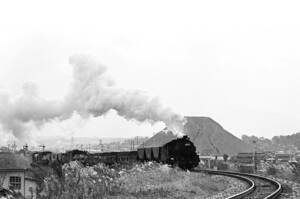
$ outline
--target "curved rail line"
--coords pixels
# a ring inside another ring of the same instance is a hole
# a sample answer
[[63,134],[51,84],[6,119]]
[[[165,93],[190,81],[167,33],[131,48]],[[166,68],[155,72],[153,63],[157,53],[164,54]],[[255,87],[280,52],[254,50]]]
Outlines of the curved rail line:
[[205,172],[210,174],[219,175],[223,175],[236,178],[241,180],[245,182],[249,185],[249,188],[241,192],[226,198],[227,199],[238,199],[242,198],[251,199],[275,199],[279,197],[281,193],[282,189],[282,187],[280,183],[279,182],[269,178],[253,174],[248,174],[244,173],[234,172],[215,170],[205,170],[201,169],[203,170],[194,170],[194,172]]

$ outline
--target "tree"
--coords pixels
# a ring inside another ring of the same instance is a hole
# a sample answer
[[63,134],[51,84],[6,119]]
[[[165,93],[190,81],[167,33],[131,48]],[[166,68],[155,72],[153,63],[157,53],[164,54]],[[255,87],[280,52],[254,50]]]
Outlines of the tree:
[[226,154],[223,155],[223,160],[226,162],[228,159],[228,155]]

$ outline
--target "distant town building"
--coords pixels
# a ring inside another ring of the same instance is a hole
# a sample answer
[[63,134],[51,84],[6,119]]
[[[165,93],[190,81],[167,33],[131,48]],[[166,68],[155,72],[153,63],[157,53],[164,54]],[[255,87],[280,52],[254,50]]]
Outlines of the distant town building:
[[279,153],[275,155],[276,162],[289,162],[292,158],[291,154],[284,153],[280,154]]
[[262,152],[257,152],[255,153],[238,153],[238,155],[236,157],[237,162],[239,163],[248,164],[252,164],[254,159],[255,156],[255,160],[258,164],[261,161],[263,161],[267,159],[267,157],[266,153]]

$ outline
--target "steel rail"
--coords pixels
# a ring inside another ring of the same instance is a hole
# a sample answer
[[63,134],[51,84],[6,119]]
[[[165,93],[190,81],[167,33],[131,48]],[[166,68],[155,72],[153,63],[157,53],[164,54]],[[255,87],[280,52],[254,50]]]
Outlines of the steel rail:
[[244,197],[249,195],[255,190],[256,186],[254,181],[249,178],[249,177],[253,178],[257,178],[268,182],[272,184],[276,187],[276,190],[265,197],[263,198],[266,199],[275,199],[279,197],[282,191],[282,186],[278,181],[265,177],[259,175],[251,174],[236,172],[227,171],[217,170],[212,170],[203,169],[199,170],[194,170],[194,172],[204,172],[217,175],[223,175],[237,178],[242,180],[243,181],[247,182],[250,186],[249,188],[244,191],[231,196],[226,198],[227,199],[235,199],[244,198]]

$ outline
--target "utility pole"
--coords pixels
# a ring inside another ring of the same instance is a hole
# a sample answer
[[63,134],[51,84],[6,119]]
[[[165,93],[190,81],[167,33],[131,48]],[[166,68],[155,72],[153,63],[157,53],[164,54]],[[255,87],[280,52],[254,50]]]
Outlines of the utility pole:
[[41,145],[39,146],[40,148],[41,146],[43,153],[45,149],[45,145]]
[[134,139],[130,141],[131,145],[131,151],[135,150],[134,149]]
[[70,145],[70,150],[73,150],[74,148],[74,132],[71,132],[71,136]]
[[16,152],[17,148],[16,141],[14,141],[12,145],[13,152]]
[[256,173],[257,168],[256,161],[256,142],[254,139],[252,142],[254,145],[253,160],[253,167],[254,165],[253,169],[253,173]]

